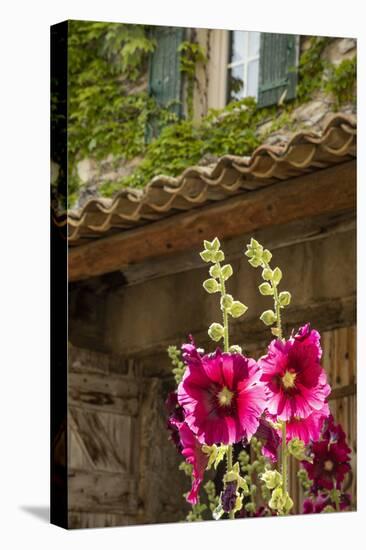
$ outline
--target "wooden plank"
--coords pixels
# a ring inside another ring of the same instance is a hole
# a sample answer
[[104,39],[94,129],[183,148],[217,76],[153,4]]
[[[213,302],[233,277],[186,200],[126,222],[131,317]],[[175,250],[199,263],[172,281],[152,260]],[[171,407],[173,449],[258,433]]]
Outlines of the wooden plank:
[[356,164],[354,160],[339,165],[272,185],[266,188],[241,195],[159,221],[131,231],[124,231],[117,235],[74,248],[69,250],[69,280],[74,281],[88,278],[121,269],[129,265],[151,258],[183,251],[201,245],[203,239],[211,239],[217,236],[221,239],[242,235],[260,228],[287,223],[312,216],[355,208],[356,194]]
[[102,412],[112,412],[130,416],[138,415],[138,400],[139,390],[137,382],[118,376],[96,374],[86,374],[71,372],[69,375],[69,405],[74,406],[80,406],[84,409],[96,410]]
[[128,475],[109,473],[90,472],[72,469],[69,469],[68,484],[69,482],[68,502],[69,512],[73,511],[78,512],[89,512],[119,514],[135,514],[137,511],[137,481]]
[[[94,468],[99,471],[116,472],[127,472],[127,465],[121,456],[118,456],[115,449],[115,442],[106,431],[97,413],[70,407],[69,413],[73,418],[78,435],[82,441],[85,449],[92,462]],[[125,443],[129,448],[129,442],[131,438],[130,427],[130,418],[126,418],[127,425],[127,435],[124,429],[124,433],[127,437]],[[70,466],[72,467],[76,464],[73,460],[73,448],[70,451]]]
[[[335,234],[354,230],[356,226],[355,210],[348,210],[337,214],[332,213],[308,218],[289,223],[276,226],[275,231],[272,227],[256,230],[249,234],[224,240],[222,244],[227,261],[232,261],[243,256],[244,243],[248,242],[252,236],[260,242],[265,242],[267,246],[272,252],[285,247],[301,243],[325,238]],[[180,273],[202,267],[202,261],[198,253],[200,247],[194,247],[193,250],[185,251],[155,258],[151,258],[143,262],[128,266],[122,270],[124,279],[123,286],[129,286],[164,276]]]

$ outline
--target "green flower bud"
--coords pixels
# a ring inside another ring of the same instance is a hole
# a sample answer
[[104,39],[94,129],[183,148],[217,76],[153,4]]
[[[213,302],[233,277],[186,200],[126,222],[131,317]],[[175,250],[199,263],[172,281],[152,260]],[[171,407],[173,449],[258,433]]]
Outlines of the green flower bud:
[[215,252],[213,257],[215,262],[221,262],[225,260],[225,256],[223,252],[224,251],[219,250]]
[[262,277],[265,281],[269,281],[273,279],[274,274],[272,270],[269,268],[264,268],[262,272]]
[[283,508],[283,512],[284,514],[288,514],[291,509],[292,509],[294,504],[292,499],[291,498],[287,492],[285,502]]
[[235,318],[237,318],[243,315],[247,311],[248,307],[243,304],[239,301],[233,301],[232,305],[229,311],[230,315]]
[[273,490],[271,498],[268,504],[271,509],[282,511],[285,505],[287,500],[286,495],[285,495],[281,486],[278,486]]
[[253,267],[256,268],[262,265],[262,259],[257,257],[258,256],[254,256],[249,260],[249,264]]
[[273,289],[269,283],[265,282],[258,286],[261,295],[273,295]]
[[224,281],[225,281],[231,277],[233,273],[233,270],[231,265],[229,264],[227,264],[223,266],[221,271]]
[[291,300],[291,294],[287,291],[282,291],[284,292],[280,292],[278,299],[281,306],[284,307],[289,305]]
[[266,248],[263,252],[262,257],[265,263],[266,261],[267,265],[270,261],[272,257],[272,256],[271,252],[267,249]]
[[260,317],[260,318],[264,324],[268,326],[273,324],[276,320],[276,314],[271,310],[268,310],[264,311]]
[[211,339],[217,342],[218,341],[224,336],[224,328],[221,324],[217,323],[212,323],[208,330],[208,333]]
[[220,305],[222,310],[230,310],[230,309],[232,306],[234,301],[232,296],[230,294],[226,294],[222,296],[220,300]]
[[252,258],[255,254],[254,250],[251,249],[249,244],[248,246],[247,244],[247,249],[244,253],[248,258]]
[[282,277],[282,272],[279,267],[276,267],[274,271],[273,272],[273,281],[276,285],[277,284],[281,281]]
[[208,250],[203,250],[205,251],[200,252],[200,256],[204,262],[205,261],[206,263],[210,262],[212,262],[214,261],[213,257],[214,253]]
[[212,293],[218,292],[220,290],[220,286],[216,280],[212,278],[210,279],[208,279],[203,282],[203,286],[206,291],[211,294]]
[[251,238],[250,245],[250,247],[256,251],[257,253],[262,254],[263,250],[263,246],[256,240],[253,238]]
[[218,238],[216,237],[215,237],[212,242],[205,240],[204,241],[204,246],[205,250],[212,251],[218,251],[220,248],[220,242]]
[[219,278],[221,274],[221,270],[220,266],[215,264],[216,265],[211,266],[209,270],[211,277],[219,279],[217,278]]
[[299,438],[295,437],[296,438],[291,439],[288,444],[288,452],[298,460],[306,460],[307,458],[305,454],[305,443],[301,440]]
[[232,345],[231,347],[230,345],[229,352],[233,353],[237,353],[241,354],[242,353],[242,349],[241,346],[237,345]]
[[262,474],[260,475],[260,479],[263,481],[267,488],[271,490],[274,489],[282,484],[282,475],[276,470],[267,470]]
[[276,337],[280,337],[281,335],[281,331],[280,329],[276,327],[277,328],[271,328],[271,330],[272,334]]

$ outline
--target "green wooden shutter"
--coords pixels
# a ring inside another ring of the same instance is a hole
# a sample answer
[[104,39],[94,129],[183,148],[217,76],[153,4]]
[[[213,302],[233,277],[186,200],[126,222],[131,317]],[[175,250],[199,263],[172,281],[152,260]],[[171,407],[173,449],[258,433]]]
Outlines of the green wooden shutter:
[[297,74],[296,70],[298,51],[296,35],[261,33],[260,56],[259,80],[258,99],[258,106],[261,107],[272,105],[277,103],[287,89],[285,100],[294,99],[296,94]]
[[[184,39],[184,29],[172,27],[157,27],[152,33],[157,43],[156,48],[150,58],[149,69],[149,84],[148,88],[150,96],[154,97],[160,106],[168,108],[179,116],[182,116],[182,82],[180,68],[180,55],[178,51],[178,47]],[[150,120],[148,125],[147,134],[148,139],[158,134],[156,121]]]

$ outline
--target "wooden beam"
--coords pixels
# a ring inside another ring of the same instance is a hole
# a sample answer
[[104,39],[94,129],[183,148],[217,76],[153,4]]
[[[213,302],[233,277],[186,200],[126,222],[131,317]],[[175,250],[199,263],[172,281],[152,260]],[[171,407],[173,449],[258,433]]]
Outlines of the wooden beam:
[[180,252],[202,244],[203,239],[211,239],[217,236],[221,239],[235,237],[261,228],[283,224],[313,216],[355,208],[356,196],[356,164],[354,160],[339,165],[272,185],[260,190],[245,193],[215,204],[178,214],[133,230],[124,231],[117,235],[74,248],[69,249],[69,281],[81,280],[122,269],[127,266],[152,258]]

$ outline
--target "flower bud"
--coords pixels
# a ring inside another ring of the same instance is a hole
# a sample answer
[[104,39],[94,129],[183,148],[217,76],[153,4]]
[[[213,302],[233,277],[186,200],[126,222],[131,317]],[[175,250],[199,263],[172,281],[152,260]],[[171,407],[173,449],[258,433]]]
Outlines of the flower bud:
[[217,323],[212,323],[208,330],[208,333],[211,339],[217,342],[218,341],[224,336],[224,328],[221,324]]
[[269,263],[272,257],[272,253],[267,249],[266,248],[263,252],[262,257],[264,262]]
[[214,258],[214,254],[213,252],[208,250],[203,250],[205,251],[200,252],[200,255],[201,259],[207,263],[209,262],[213,262],[214,261],[213,256]]
[[221,262],[225,260],[225,256],[223,252],[224,251],[219,250],[215,252],[213,258],[215,262]]
[[205,240],[204,241],[204,246],[205,250],[217,252],[220,248],[220,242],[218,238],[216,237],[215,237],[212,242]]
[[288,444],[288,452],[298,460],[302,460],[306,459],[305,450],[305,443],[301,440],[299,438],[295,437],[296,438],[291,439]]
[[237,353],[241,354],[242,353],[242,349],[241,346],[237,345],[232,345],[231,347],[230,345],[229,352],[232,353]]
[[219,279],[217,278],[219,278],[221,274],[221,270],[220,266],[215,264],[216,265],[211,266],[209,270],[211,277]]
[[281,486],[278,486],[273,490],[271,498],[268,504],[271,509],[282,511],[286,503],[287,499],[287,495],[285,495]]
[[276,314],[271,310],[268,310],[264,311],[260,317],[260,318],[264,324],[268,326],[273,324],[276,320]]
[[251,512],[254,513],[255,511],[255,507],[253,503],[251,502],[249,502],[245,504],[245,509],[247,512]]
[[282,484],[282,475],[276,470],[267,470],[262,474],[260,476],[261,480],[265,483],[266,487],[271,490],[274,489]]
[[279,267],[276,267],[274,271],[273,272],[273,281],[276,285],[277,284],[281,281],[282,277],[282,272]]
[[278,299],[281,306],[284,307],[289,305],[291,300],[291,294],[287,291],[282,291],[284,292],[280,292]]
[[232,296],[230,294],[226,294],[221,297],[220,304],[222,310],[230,310],[230,309],[232,306],[234,301]]
[[268,282],[264,282],[258,287],[261,294],[264,295],[273,295],[273,289],[269,283]]
[[220,286],[216,280],[212,278],[210,279],[208,279],[203,282],[203,286],[206,291],[211,294],[212,293],[218,292],[220,290]]
[[231,265],[229,264],[227,264],[223,266],[221,271],[224,281],[225,281],[231,277],[233,273],[233,270]]
[[273,273],[271,269],[269,268],[264,268],[262,272],[262,277],[265,281],[269,281],[273,279]]
[[248,307],[243,304],[239,301],[233,301],[232,305],[229,311],[230,315],[235,318],[237,318],[241,316],[247,311]]
[[256,268],[262,265],[262,260],[256,256],[253,256],[249,261],[249,263],[251,266]]

